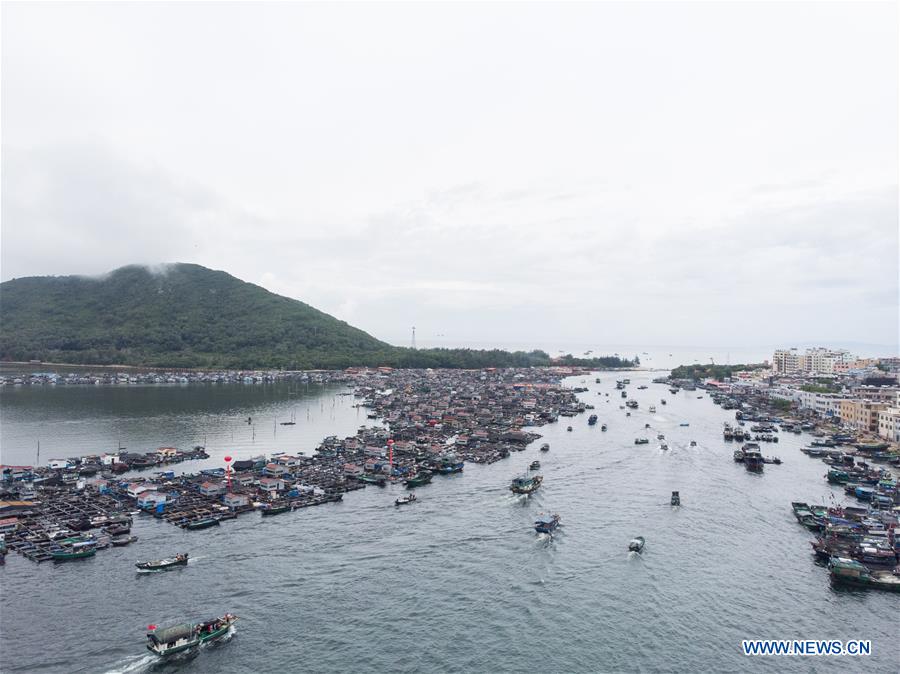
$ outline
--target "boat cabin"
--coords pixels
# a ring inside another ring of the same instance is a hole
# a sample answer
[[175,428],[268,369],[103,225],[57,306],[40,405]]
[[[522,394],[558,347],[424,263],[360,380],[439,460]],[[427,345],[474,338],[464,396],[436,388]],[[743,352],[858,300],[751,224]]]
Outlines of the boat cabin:
[[193,625],[186,623],[160,629],[152,629],[147,633],[148,641],[147,648],[155,654],[163,656],[183,651],[200,643],[199,637],[196,633]]

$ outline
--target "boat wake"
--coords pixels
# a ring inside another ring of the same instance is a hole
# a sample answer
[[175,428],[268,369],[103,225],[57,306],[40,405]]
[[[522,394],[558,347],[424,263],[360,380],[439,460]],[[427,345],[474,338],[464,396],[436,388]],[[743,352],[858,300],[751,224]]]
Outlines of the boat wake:
[[133,672],[147,671],[151,668],[153,664],[157,662],[157,657],[148,654],[147,655],[133,656],[124,663],[113,668],[107,671],[106,674],[129,674]]

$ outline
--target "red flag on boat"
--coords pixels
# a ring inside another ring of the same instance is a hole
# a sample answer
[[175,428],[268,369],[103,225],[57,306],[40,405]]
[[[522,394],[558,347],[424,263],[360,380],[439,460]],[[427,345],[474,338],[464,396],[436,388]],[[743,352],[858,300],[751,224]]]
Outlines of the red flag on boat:
[[157,626],[153,624],[149,624],[147,628],[148,630],[152,631],[158,628],[157,627]]
[[232,459],[232,457],[230,456],[225,456],[224,459],[226,462],[230,462]]

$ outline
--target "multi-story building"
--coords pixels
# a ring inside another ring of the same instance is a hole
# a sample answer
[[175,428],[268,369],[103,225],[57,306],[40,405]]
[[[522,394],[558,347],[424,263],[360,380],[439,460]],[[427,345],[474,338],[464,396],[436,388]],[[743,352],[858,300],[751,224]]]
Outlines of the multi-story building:
[[900,442],[900,407],[894,407],[881,411],[878,415],[878,434],[879,436],[892,442]]
[[799,354],[796,348],[775,350],[773,357],[773,369],[776,374],[804,373],[829,375],[841,370],[845,365],[853,360],[852,356],[845,350],[831,350],[820,347],[807,349],[804,354]]
[[900,396],[900,387],[892,386],[878,386],[863,385],[852,388],[852,397],[877,402],[887,403],[893,407]]
[[879,429],[879,413],[887,409],[887,405],[883,403],[878,403],[866,400],[860,400],[846,399],[840,401],[840,417],[842,422],[857,429],[868,432],[877,433]]
[[787,374],[796,372],[800,370],[800,356],[795,348],[791,349],[779,349],[774,352],[773,359],[773,369],[776,374]]

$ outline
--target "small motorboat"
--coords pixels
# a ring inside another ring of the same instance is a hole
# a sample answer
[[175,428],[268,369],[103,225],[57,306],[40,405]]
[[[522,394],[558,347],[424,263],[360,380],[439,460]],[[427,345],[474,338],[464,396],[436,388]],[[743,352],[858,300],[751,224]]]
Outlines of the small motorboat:
[[416,502],[417,498],[415,494],[409,494],[409,495],[397,498],[395,501],[395,506],[399,506]]
[[671,506],[681,506],[679,491],[673,491],[672,493],[670,502]]
[[571,432],[573,430],[572,426],[568,426],[567,429],[567,431]]
[[662,442],[660,445],[660,450],[664,450],[664,451],[669,449],[669,447],[666,442]]
[[541,514],[534,524],[535,530],[539,533],[551,533],[559,526],[560,517],[558,514],[546,515]]
[[160,560],[141,562],[136,563],[135,566],[141,570],[163,570],[177,566],[183,566],[188,564],[188,553],[179,553],[173,557]]
[[550,445],[547,443],[541,444],[540,451],[544,452],[548,452],[550,449]]
[[645,540],[643,536],[638,536],[631,540],[628,546],[628,550],[632,552],[641,553],[645,544]]
[[690,446],[692,447],[697,446],[697,442],[693,440],[690,442]]
[[601,431],[607,431],[607,426],[606,424],[602,424],[601,427]]
[[536,470],[540,469],[541,465],[540,461],[536,460],[530,463],[530,470]]

